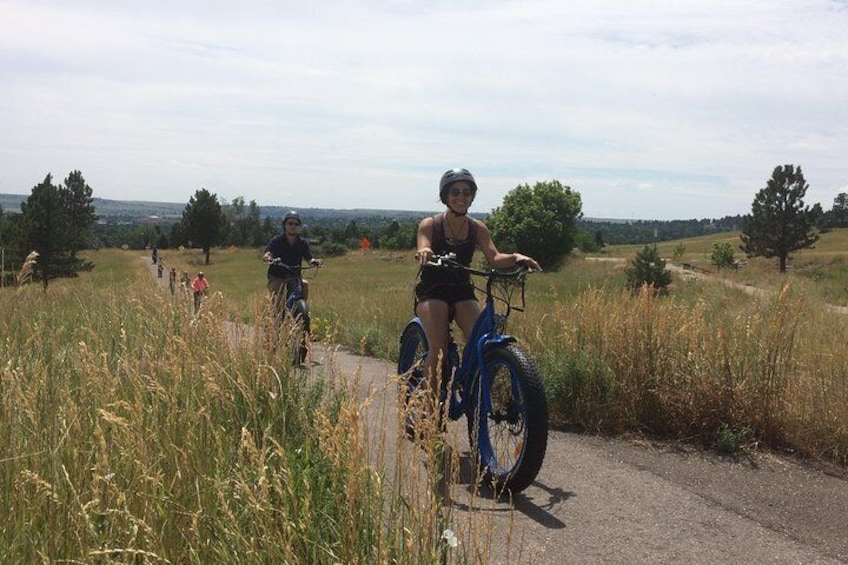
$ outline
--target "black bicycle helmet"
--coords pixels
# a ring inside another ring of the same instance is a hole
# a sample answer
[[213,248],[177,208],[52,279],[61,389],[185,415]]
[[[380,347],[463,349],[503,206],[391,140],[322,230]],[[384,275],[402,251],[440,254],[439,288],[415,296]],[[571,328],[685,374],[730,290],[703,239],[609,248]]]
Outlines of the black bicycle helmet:
[[282,223],[285,224],[288,220],[293,219],[297,220],[298,222],[302,224],[302,221],[300,216],[298,212],[291,210],[285,214],[283,218]]
[[440,199],[442,203],[447,205],[447,195],[449,187],[456,182],[463,181],[468,183],[472,192],[472,196],[476,196],[477,187],[476,182],[472,174],[466,168],[455,168],[445,172],[442,176],[440,183]]

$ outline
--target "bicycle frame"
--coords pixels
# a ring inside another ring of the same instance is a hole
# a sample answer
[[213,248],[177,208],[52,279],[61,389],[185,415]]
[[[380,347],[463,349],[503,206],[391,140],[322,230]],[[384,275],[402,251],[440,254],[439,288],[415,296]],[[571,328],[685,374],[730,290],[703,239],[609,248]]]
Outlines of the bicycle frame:
[[284,268],[292,274],[293,282],[287,288],[285,303],[285,311],[291,311],[297,301],[305,298],[303,292],[303,271],[306,270],[320,268],[316,265],[311,265],[304,267],[301,265],[296,266],[292,265],[287,265],[283,263],[278,259],[274,259],[268,262]]
[[[285,265],[278,257],[268,263],[282,267],[292,275],[287,284],[285,299],[282,303],[280,310],[274,312],[276,330],[280,330],[286,320],[291,321],[291,333],[288,338],[291,342],[293,359],[296,364],[302,363],[306,359],[309,337],[311,330],[311,322],[308,302],[304,296],[303,271],[313,268],[317,268],[321,265],[311,265],[305,268],[301,265]],[[277,308],[279,297],[274,296],[274,307]]]
[[302,275],[298,272],[294,277],[294,281],[289,286],[287,292],[285,304],[286,310],[291,311],[296,301],[304,298],[303,291]]
[[[503,333],[504,322],[511,308],[508,304],[506,314],[498,314],[495,310],[495,300],[492,289],[493,282],[497,277],[487,272],[461,267],[472,274],[487,278],[486,297],[483,308],[477,318],[462,353],[461,361],[457,366],[453,359],[459,356],[455,354],[456,345],[452,338],[449,338],[449,349],[455,350],[447,352],[449,361],[447,370],[455,369],[448,408],[448,415],[451,420],[456,420],[465,415],[473,418],[473,411],[478,409],[485,414],[492,410],[490,390],[486,379],[482,379],[479,393],[480,405],[476,405],[470,400],[472,392],[476,395],[477,383],[472,381],[473,376],[488,374],[484,355],[487,349],[494,346],[517,341],[513,336]],[[416,316],[411,322],[420,326],[422,334],[426,335],[420,318]],[[463,392],[461,398],[457,400],[456,393],[460,388]],[[506,277],[515,276],[516,271],[502,275]]]
[[[517,339],[506,333],[505,323],[512,309],[522,310],[524,306],[524,273],[530,272],[522,265],[511,271],[478,271],[457,263],[453,255],[435,257],[427,264],[437,267],[455,268],[487,279],[485,303],[471,330],[460,360],[449,328],[448,336],[447,369],[443,376],[442,401],[448,418],[455,421],[464,415],[468,420],[469,439],[479,468],[496,492],[503,488],[517,493],[528,487],[535,479],[543,463],[548,433],[548,412],[542,377],[535,362],[517,343]],[[422,363],[431,352],[420,318],[415,317],[404,329],[401,335],[397,369],[404,385],[404,426],[408,437],[413,440],[417,438],[415,406],[410,410],[410,400],[417,389],[429,388],[428,377],[422,369]],[[520,288],[521,306],[512,306],[513,295]],[[501,312],[495,307],[497,301],[507,308]],[[448,387],[443,384],[452,374],[453,381]]]

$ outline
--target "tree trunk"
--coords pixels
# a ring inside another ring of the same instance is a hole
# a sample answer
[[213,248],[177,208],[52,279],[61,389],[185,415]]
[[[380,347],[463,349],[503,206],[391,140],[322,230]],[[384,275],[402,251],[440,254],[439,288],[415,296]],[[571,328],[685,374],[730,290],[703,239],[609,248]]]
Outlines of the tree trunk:
[[779,257],[779,269],[780,273],[785,273],[786,271],[786,262],[787,258],[784,254]]

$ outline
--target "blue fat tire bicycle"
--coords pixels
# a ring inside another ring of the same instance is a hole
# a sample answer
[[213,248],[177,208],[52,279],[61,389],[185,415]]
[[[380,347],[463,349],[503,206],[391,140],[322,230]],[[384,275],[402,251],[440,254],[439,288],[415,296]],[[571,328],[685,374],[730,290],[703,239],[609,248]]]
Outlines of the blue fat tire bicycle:
[[[450,332],[445,375],[453,375],[449,392],[446,385],[441,394],[447,405],[444,412],[452,421],[466,416],[470,444],[483,480],[497,493],[518,493],[531,485],[541,468],[546,451],[548,432],[548,408],[540,372],[535,362],[517,343],[515,338],[505,333],[505,323],[510,311],[523,309],[525,276],[529,271],[522,266],[510,271],[478,271],[457,263],[452,255],[434,257],[428,265],[462,270],[486,279],[486,301],[460,358],[457,346]],[[415,316],[406,326],[401,335],[398,367],[403,393],[404,413],[408,415],[410,400],[419,388],[425,386],[422,365],[428,351],[428,344],[421,320]],[[521,307],[509,305],[516,289],[520,291]],[[496,313],[495,301],[505,304],[505,313]],[[414,426],[407,420],[407,434],[414,437]]]
[[286,265],[278,259],[273,259],[270,263],[284,268],[292,274],[292,282],[288,284],[284,308],[280,311],[276,320],[275,330],[280,334],[279,339],[283,340],[290,348],[292,363],[298,365],[304,363],[308,354],[311,325],[311,319],[309,305],[303,294],[303,271],[319,267],[312,265],[307,267]]

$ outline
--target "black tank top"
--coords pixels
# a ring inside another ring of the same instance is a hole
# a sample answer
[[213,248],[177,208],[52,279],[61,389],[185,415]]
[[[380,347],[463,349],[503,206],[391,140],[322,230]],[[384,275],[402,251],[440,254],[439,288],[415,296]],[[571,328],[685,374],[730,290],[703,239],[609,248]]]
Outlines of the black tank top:
[[[433,231],[431,241],[431,247],[434,253],[440,255],[455,252],[458,262],[469,268],[477,245],[476,223],[471,219],[466,217],[468,227],[466,239],[456,241],[445,237],[445,213],[434,216]],[[421,271],[421,280],[425,288],[435,284],[471,285],[470,274],[462,271],[442,268],[425,266]]]

